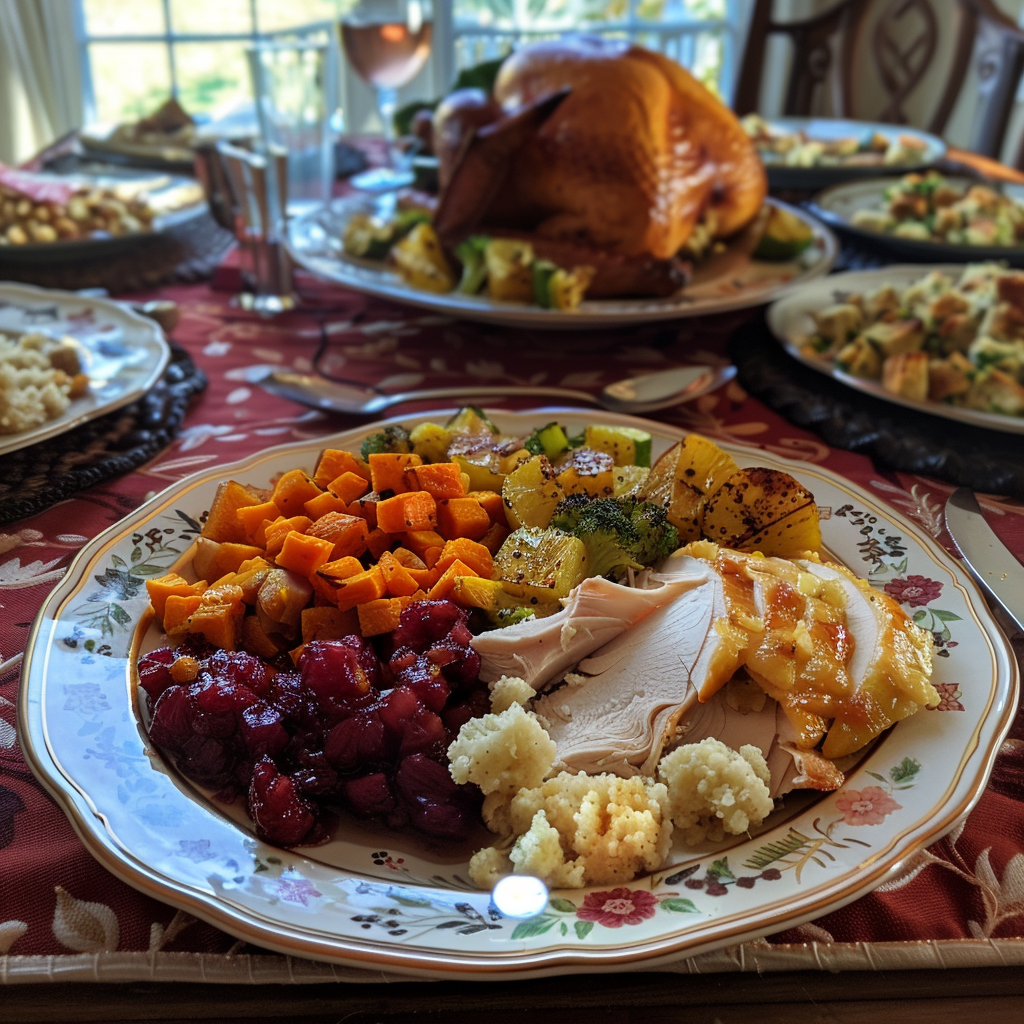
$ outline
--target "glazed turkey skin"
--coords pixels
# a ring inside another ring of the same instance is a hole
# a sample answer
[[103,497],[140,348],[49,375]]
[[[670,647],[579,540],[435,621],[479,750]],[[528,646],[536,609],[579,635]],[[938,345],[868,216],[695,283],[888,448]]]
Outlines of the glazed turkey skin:
[[568,86],[572,92],[529,142],[517,151],[488,220],[505,226],[535,230],[540,236],[586,242],[626,257],[648,254],[663,260],[677,255],[706,211],[716,239],[732,236],[755,218],[768,191],[763,164],[733,113],[681,66],[660,54],[624,42],[588,37],[572,37],[524,47],[504,61],[493,92],[503,109],[510,110]]

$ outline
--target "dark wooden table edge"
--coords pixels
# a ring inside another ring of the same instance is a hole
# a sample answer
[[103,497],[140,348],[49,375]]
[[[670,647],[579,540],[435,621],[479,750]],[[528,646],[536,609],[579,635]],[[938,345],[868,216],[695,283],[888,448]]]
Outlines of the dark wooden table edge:
[[406,981],[370,984],[239,985],[174,982],[12,984],[2,987],[0,1017],[7,1024],[41,1024],[46,1021],[218,1021],[367,1020],[399,1021],[416,1017],[425,1021],[437,1014],[451,1024],[475,1020],[501,1021],[511,1014],[566,1021],[603,1019],[636,1008],[649,1008],[653,1019],[669,1019],[668,1012],[685,1009],[692,1021],[698,1008],[757,1007],[758,1021],[782,1019],[777,1013],[795,1006],[868,1007],[883,1003],[919,1004],[934,1016],[938,999],[948,1011],[959,1001],[965,1009],[985,1000],[1024,1007],[1024,971],[1014,966],[939,970],[886,970],[855,972],[801,971],[796,972],[688,974],[638,972],[479,983]]

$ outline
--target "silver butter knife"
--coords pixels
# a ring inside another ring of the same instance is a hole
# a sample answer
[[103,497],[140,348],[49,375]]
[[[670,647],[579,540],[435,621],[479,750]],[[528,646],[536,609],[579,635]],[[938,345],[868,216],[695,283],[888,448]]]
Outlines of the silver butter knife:
[[947,528],[970,572],[983,588],[1024,632],[1024,568],[1000,540],[985,520],[973,492],[967,488],[960,488],[951,495],[945,507],[945,520]]

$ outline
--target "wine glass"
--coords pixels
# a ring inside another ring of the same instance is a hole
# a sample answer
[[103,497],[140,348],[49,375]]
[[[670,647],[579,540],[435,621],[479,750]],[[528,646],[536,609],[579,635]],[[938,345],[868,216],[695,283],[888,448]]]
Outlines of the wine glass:
[[387,152],[387,165],[358,175],[352,179],[352,184],[359,188],[375,191],[393,190],[411,183],[414,175],[397,147],[393,119],[397,104],[397,90],[415,77],[424,66],[430,51],[433,27],[432,20],[433,10],[431,0],[363,0],[347,10],[341,17],[340,32],[345,55],[359,76],[375,89],[378,112],[383,126]]

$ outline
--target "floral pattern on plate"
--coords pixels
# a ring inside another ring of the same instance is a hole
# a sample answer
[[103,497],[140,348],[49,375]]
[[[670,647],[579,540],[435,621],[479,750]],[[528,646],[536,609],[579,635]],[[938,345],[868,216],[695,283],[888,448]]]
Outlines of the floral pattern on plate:
[[[136,642],[154,646],[159,639],[148,625],[145,579],[172,566],[193,542],[218,482],[228,477],[261,485],[296,464],[311,467],[324,442],[280,447],[236,466],[206,472],[159,495],[87,547],[41,610],[27,654],[23,677],[21,740],[32,767],[76,822],[91,852],[123,879],[252,942],[292,954],[437,977],[554,973],[599,964],[652,963],[749,938],[822,915],[884,881],[904,856],[950,829],[978,798],[1016,702],[1017,674],[1011,654],[973,585],[952,560],[911,524],[831,473],[760,452],[729,447],[739,464],[783,467],[809,485],[819,504],[826,547],[878,586],[900,589],[906,604],[942,626],[944,639],[935,673],[949,714],[920,713],[896,725],[851,772],[842,790],[774,814],[758,834],[694,851],[676,848],[663,870],[624,886],[552,892],[542,912],[526,920],[507,916],[467,881],[465,852],[444,851],[411,837],[341,827],[331,843],[312,849],[280,850],[254,839],[241,807],[218,804],[182,781],[147,744],[137,705],[129,656]],[[669,426],[602,413],[602,421],[644,427],[662,450],[678,435]],[[496,412],[491,415],[508,430],[530,430],[538,414]],[[357,443],[372,427],[330,439],[335,446]],[[587,422],[578,410],[561,415],[574,428]]]

